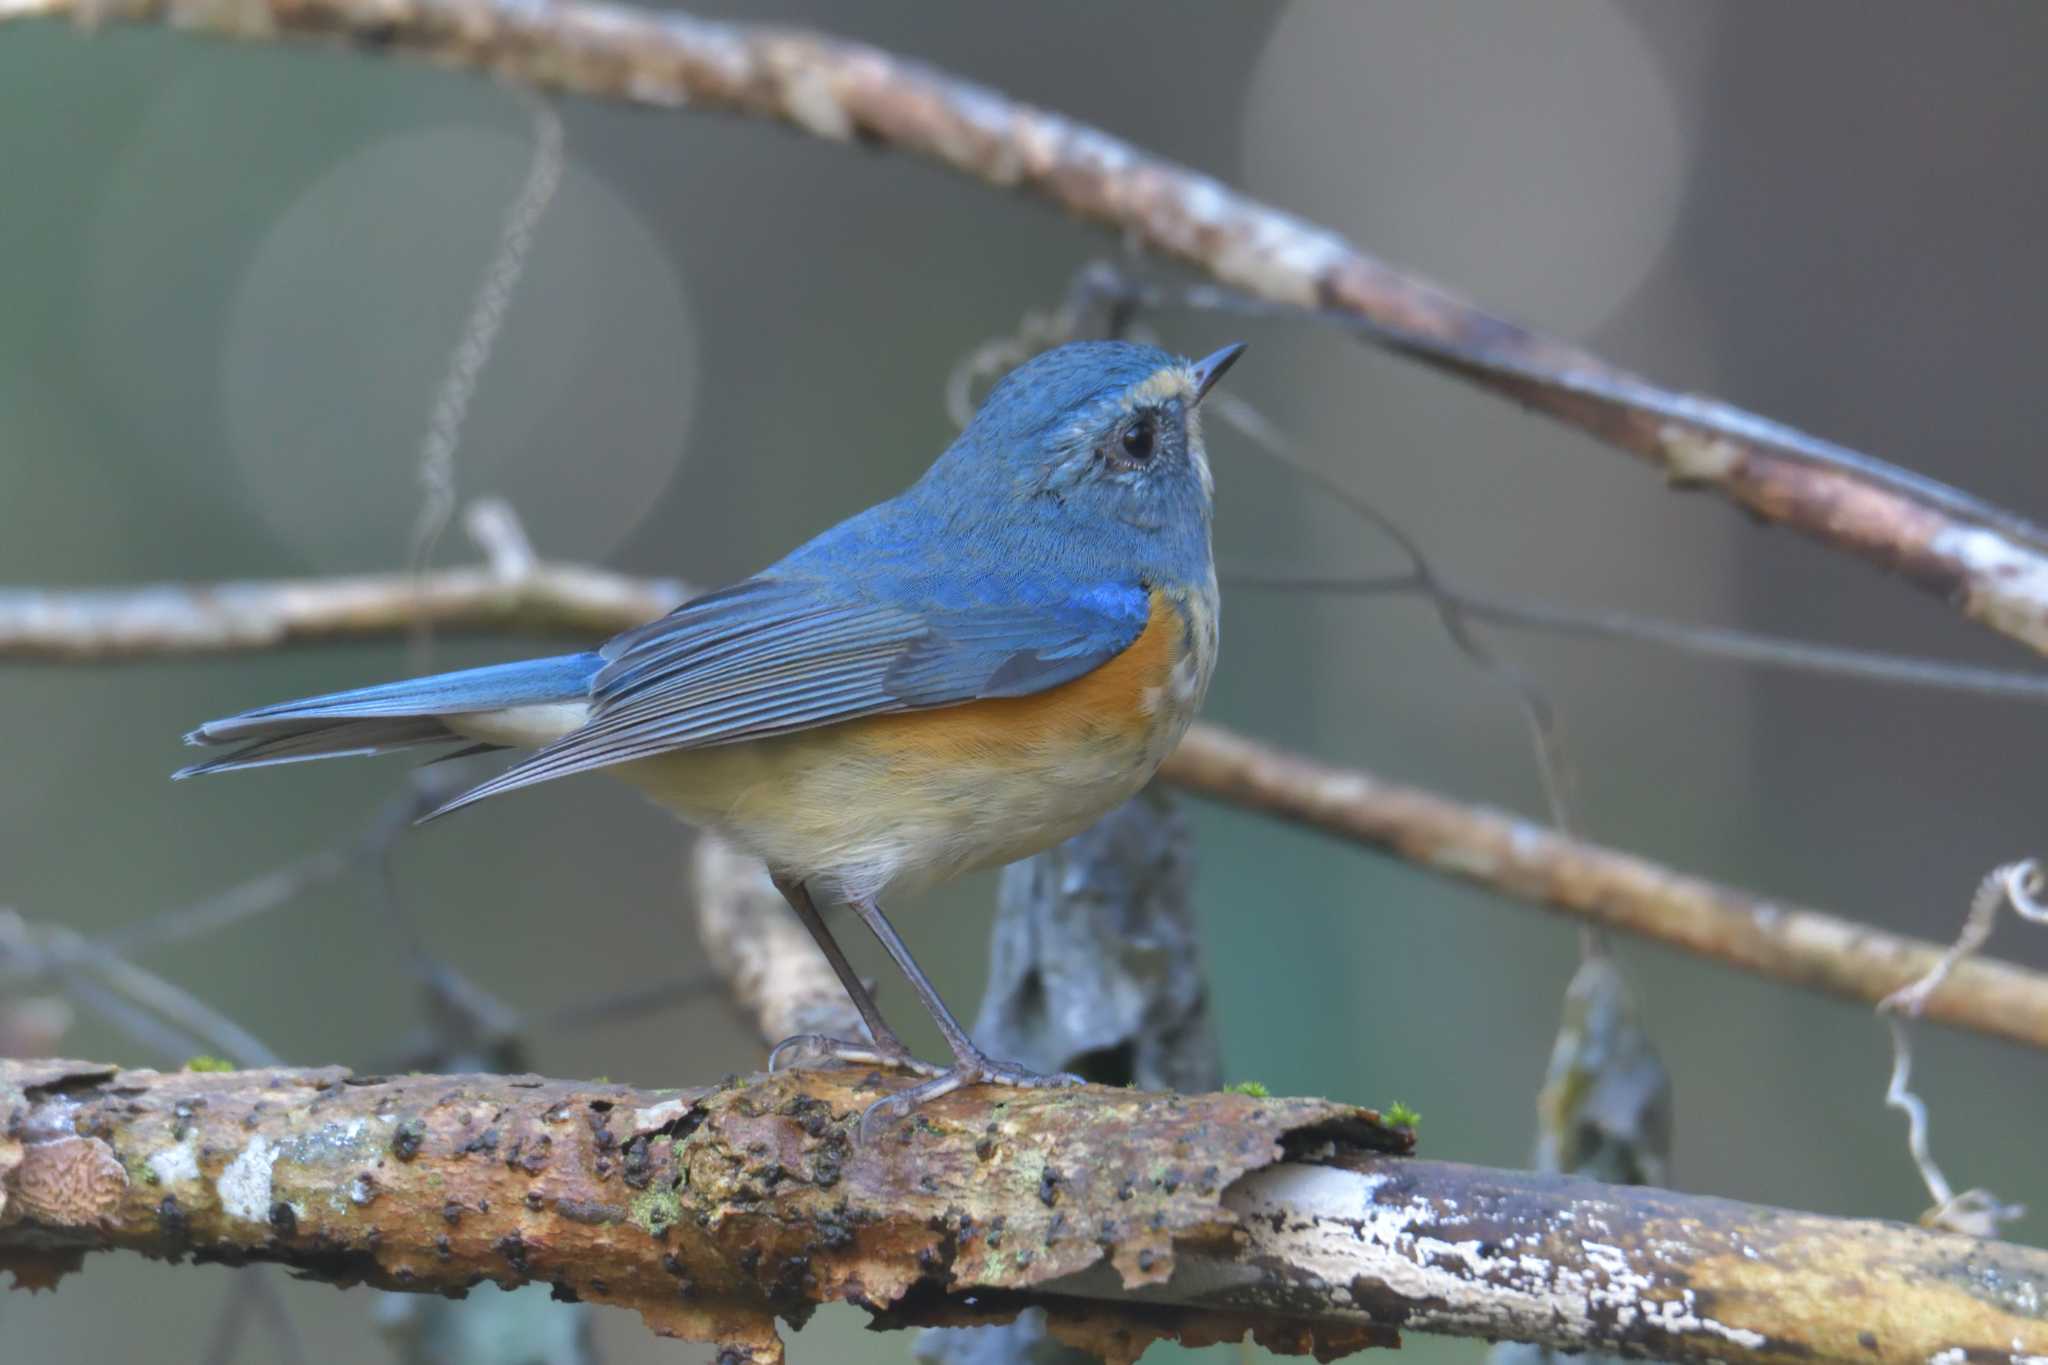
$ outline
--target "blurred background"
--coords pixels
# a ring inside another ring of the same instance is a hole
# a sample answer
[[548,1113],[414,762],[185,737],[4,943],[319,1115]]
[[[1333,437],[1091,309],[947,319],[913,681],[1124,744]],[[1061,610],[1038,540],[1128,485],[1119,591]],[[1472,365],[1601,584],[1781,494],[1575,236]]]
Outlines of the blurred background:
[[[1790,7],[1585,0],[853,6],[787,2],[693,7],[823,26],[912,54],[1090,122],[1325,224],[1389,259],[1681,389],[1710,392],[2032,513],[2048,512],[2038,322],[2048,278],[2042,6],[1841,0]],[[38,24],[0,35],[0,582],[57,587],[392,570],[405,564],[421,504],[419,451],[438,388],[533,152],[531,108],[503,87],[406,63]],[[715,584],[912,480],[951,436],[943,382],[965,353],[1058,299],[1075,269],[1117,244],[1050,211],[918,163],[758,124],[564,102],[567,167],[474,398],[455,461],[457,496],[510,498],[542,555]],[[1990,866],[2041,849],[2039,710],[1998,702],[1681,660],[1627,645],[1499,636],[1561,710],[1586,834],[1736,885],[1944,941]],[[2027,664],[2022,652],[1877,571],[1664,486],[1627,456],[1317,328],[1176,313],[1147,320],[1178,351],[1252,342],[1229,387],[1421,540],[1443,573],[1474,588],[1985,663]],[[1506,1166],[1528,1162],[1534,1099],[1577,948],[1570,924],[1243,812],[1198,806],[1199,905],[1227,1074],[1289,1092],[1416,1107],[1428,1155]],[[172,787],[181,732],[207,716],[407,671],[403,642],[154,664],[0,667],[0,907],[94,933],[186,904],[356,834],[406,782],[403,759],[283,769]],[[1676,1085],[1676,1185],[1840,1214],[1913,1218],[1928,1204],[1882,1096],[1890,1054],[1871,1012],[1627,941],[1619,949]],[[518,1009],[541,1012],[696,969],[679,889],[688,836],[626,788],[582,778],[517,795],[400,841],[393,883],[427,947]],[[1513,699],[1454,650],[1421,603],[1232,592],[1210,717],[1281,744],[1540,817],[1540,778]],[[316,886],[281,910],[145,958],[296,1063],[388,1063],[420,1018],[366,878]],[[2036,1206],[2007,1236],[2048,1241],[2048,1059],[2006,1044],[1920,1029],[1918,1080],[1950,1178]],[[204,1359],[232,1274],[102,1257],[55,1294],[0,1301],[5,1360]],[[1235,569],[1369,572],[1400,567],[1385,539],[1212,424],[1220,558]],[[704,995],[658,1013],[534,1039],[536,1070],[674,1085],[757,1067],[762,1051],[720,999]],[[949,997],[970,1010],[984,979],[993,877],[899,907],[898,922]],[[276,1277],[314,1360],[383,1360],[367,1296]],[[795,1362],[904,1361],[912,1342],[835,1309],[790,1339]],[[618,1313],[597,1316],[607,1361],[708,1361]],[[174,1066],[82,1013],[59,1044],[71,1056]],[[432,662],[449,667],[543,651],[535,642],[439,639]],[[2048,965],[2045,936],[2006,927],[1992,951]],[[1427,1358],[1477,1359],[1479,1344],[1413,1340]],[[436,549],[443,564],[476,558],[458,527]],[[242,1359],[274,1357],[253,1328]]]

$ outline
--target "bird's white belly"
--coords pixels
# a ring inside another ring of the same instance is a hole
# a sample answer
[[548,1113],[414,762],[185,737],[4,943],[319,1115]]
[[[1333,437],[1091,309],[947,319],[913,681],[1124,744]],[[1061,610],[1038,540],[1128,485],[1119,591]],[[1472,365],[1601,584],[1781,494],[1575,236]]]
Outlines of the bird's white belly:
[[772,739],[671,754],[622,766],[614,771],[690,822],[718,832],[785,874],[821,885],[826,894],[846,898],[877,897],[886,889],[912,892],[977,869],[1001,865],[1043,850],[1079,832],[1142,788],[1186,725],[1168,725],[1137,743],[1113,742],[1022,756],[1000,752],[937,763],[890,753],[855,723]]

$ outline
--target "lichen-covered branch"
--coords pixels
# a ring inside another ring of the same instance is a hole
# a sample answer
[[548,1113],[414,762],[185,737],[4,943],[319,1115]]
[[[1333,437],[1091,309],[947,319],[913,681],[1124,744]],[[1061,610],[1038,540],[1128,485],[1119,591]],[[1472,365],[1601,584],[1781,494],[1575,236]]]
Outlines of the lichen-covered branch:
[[859,1112],[890,1081],[857,1070],[789,1073],[706,1089],[657,1091],[520,1076],[355,1077],[340,1069],[165,1074],[55,1061],[0,1062],[0,1263],[22,1282],[52,1284],[88,1251],[116,1249],[193,1262],[279,1262],[310,1278],[434,1294],[544,1282],[562,1296],[638,1310],[657,1332],[722,1343],[734,1360],[779,1360],[775,1317],[799,1326],[817,1303],[854,1301],[887,1326],[998,1320],[1043,1305],[1057,1335],[1119,1361],[1160,1335],[1200,1343],[1252,1335],[1270,1347],[1331,1355],[1392,1340],[1401,1327],[1697,1361],[2019,1361],[2048,1352],[2048,1253],[1893,1224],[1812,1216],[1660,1191],[1414,1160],[1397,1154],[1410,1140],[1366,1111],[1321,1101],[1105,1090],[956,1093],[874,1142],[855,1141]]
[[363,53],[405,52],[536,86],[591,97],[775,119],[827,139],[870,143],[925,157],[990,184],[1035,194],[1264,302],[1317,311],[1360,326],[1364,334],[1643,457],[1680,485],[1711,488],[1754,513],[1896,571],[1993,629],[2048,652],[2048,535],[2020,519],[1915,476],[1728,405],[1661,389],[1569,343],[1494,317],[1441,288],[1395,270],[1335,235],[1083,124],[870,46],[799,31],[579,0],[535,6],[520,0],[0,0],[0,19],[70,14],[84,22],[154,22],[241,40],[321,39],[351,41]]
[[[1196,725],[1163,770],[1165,779],[1189,791],[1313,828],[1505,894],[1770,977],[1873,1004],[1929,973],[1946,951],[1938,944],[1887,933],[1818,911],[1775,903],[1483,807],[1290,754],[1212,725]],[[0,592],[0,657],[109,661],[254,649],[288,641],[389,636],[409,628],[416,603],[432,603],[437,628],[593,635],[628,629],[668,610],[688,594],[679,582],[634,579],[576,566],[534,564],[518,570],[453,569],[424,575],[78,591]],[[1923,1018],[2048,1048],[2048,975],[1987,957],[1964,961],[1927,997]]]

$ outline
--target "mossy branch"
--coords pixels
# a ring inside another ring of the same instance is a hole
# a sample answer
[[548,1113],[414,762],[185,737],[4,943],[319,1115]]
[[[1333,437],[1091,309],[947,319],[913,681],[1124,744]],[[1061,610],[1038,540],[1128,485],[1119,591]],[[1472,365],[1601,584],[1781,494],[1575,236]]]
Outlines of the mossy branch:
[[0,1063],[0,1262],[22,1282],[52,1285],[88,1251],[120,1249],[175,1261],[286,1264],[308,1279],[436,1294],[546,1282],[561,1296],[634,1309],[659,1333],[721,1343],[732,1360],[780,1360],[775,1318],[799,1326],[818,1303],[852,1301],[885,1326],[998,1320],[1039,1304],[1063,1338],[1122,1362],[1162,1335],[1200,1343],[1251,1335],[1273,1348],[1335,1356],[1415,1329],[1619,1351],[1673,1361],[1920,1363],[1932,1358],[2003,1360],[2048,1353],[2048,1253],[1891,1224],[1799,1214],[1634,1187],[1422,1161],[1400,1155],[1411,1139],[1368,1111],[1322,1101],[1107,1090],[961,1092],[864,1146],[855,1139],[861,1109],[894,1081],[850,1071],[783,1073],[701,1090],[657,1091],[520,1076],[355,1077],[340,1068],[161,1074],[53,1060]]

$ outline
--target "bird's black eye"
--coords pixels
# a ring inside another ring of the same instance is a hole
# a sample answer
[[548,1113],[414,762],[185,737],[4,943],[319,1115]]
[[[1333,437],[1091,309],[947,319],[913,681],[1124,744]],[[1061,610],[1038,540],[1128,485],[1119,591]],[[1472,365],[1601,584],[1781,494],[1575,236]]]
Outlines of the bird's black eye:
[[1121,447],[1127,458],[1138,462],[1146,462],[1153,456],[1156,434],[1155,422],[1150,416],[1143,416],[1131,423],[1124,431],[1121,437]]

